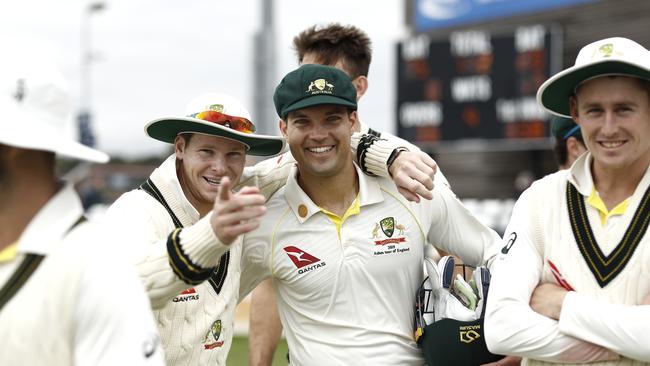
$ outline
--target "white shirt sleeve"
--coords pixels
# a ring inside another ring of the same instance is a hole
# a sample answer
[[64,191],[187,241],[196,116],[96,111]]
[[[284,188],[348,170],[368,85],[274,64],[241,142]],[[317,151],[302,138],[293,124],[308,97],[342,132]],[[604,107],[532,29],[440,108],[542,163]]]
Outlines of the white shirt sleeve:
[[635,306],[605,303],[600,302],[575,292],[569,292],[565,298],[562,307],[559,323],[559,330],[565,334],[605,347],[626,357],[645,362],[650,362],[650,342],[647,337],[647,329],[650,318],[650,305],[639,305]]
[[429,216],[430,225],[427,236],[428,241],[436,247],[459,257],[467,264],[477,266],[490,263],[499,249],[500,239],[497,233],[479,221],[456,197],[452,191],[445,185],[435,186],[433,192],[434,198],[430,201],[422,200],[422,205],[425,217]]
[[244,235],[241,261],[241,273],[239,293],[239,299],[242,300],[261,282],[272,275],[270,264],[271,250],[271,246],[269,240],[271,234],[263,229],[259,229],[251,233]]
[[87,265],[81,279],[79,290],[75,322],[74,340],[75,346],[75,365],[164,365],[163,351],[147,297],[133,267],[110,253],[106,253]]
[[186,280],[181,279],[171,266],[168,245],[173,229],[169,215],[160,203],[154,201],[143,192],[130,192],[116,201],[108,210],[104,223],[107,230],[115,232],[117,230],[124,234],[123,241],[119,247],[123,247],[122,251],[130,262],[134,264],[148,294],[153,308],[158,309],[162,307],[170,300],[184,290],[202,281],[191,283],[190,278],[194,278],[189,267],[199,267],[206,270],[217,266],[219,258],[230,248],[218,242],[209,222],[210,214],[203,218],[193,225],[183,229],[175,239],[177,246],[187,265],[177,267],[181,274],[187,276]]
[[[394,148],[403,147],[412,152],[421,152],[420,148],[413,144],[401,138],[386,132],[381,132],[381,138],[386,141],[377,141],[369,148],[365,158],[365,165],[369,171],[376,175],[391,178],[387,168],[387,161]],[[362,135],[368,133],[370,127],[360,122],[360,132],[353,134],[351,140],[351,147],[356,161],[356,151]],[[450,185],[443,173],[438,167],[434,176],[435,184],[439,184]]]
[[485,319],[485,331],[486,343],[490,351],[496,354],[513,355],[553,362],[575,363],[618,358],[616,355],[606,349],[564,334],[560,329],[557,321],[536,313],[529,305],[532,293],[540,282],[543,266],[543,257],[536,247],[534,232],[535,210],[540,208],[534,202],[535,193],[529,189],[523,193],[515,205],[510,222],[504,235],[504,246],[492,267],[492,274]]
[[237,190],[244,186],[254,186],[258,187],[267,200],[280,188],[285,185],[290,171],[295,162],[290,152],[264,160],[254,165],[245,168],[238,184],[235,188]]

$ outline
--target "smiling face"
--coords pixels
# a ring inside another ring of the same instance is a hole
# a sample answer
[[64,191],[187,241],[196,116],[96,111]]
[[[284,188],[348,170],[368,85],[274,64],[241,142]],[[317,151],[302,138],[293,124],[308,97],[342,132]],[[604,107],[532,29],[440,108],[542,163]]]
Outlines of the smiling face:
[[628,77],[616,76],[603,76],[585,82],[579,86],[575,97],[571,101],[571,111],[574,119],[580,126],[587,147],[594,157],[594,171],[609,171],[624,172],[628,174],[643,174],[650,163],[650,97],[641,80]]
[[293,156],[298,164],[301,178],[322,178],[333,177],[342,171],[349,163],[351,167],[352,161],[350,149],[350,139],[353,124],[356,120],[356,111],[349,113],[346,107],[335,105],[321,105],[294,111],[289,113],[286,121],[281,121],[280,128],[289,145]]
[[228,177],[233,186],[237,184],[242,174],[245,163],[245,145],[239,142],[224,138],[199,134],[192,134],[189,140],[180,135],[175,139],[175,150],[177,161],[177,173],[185,195],[202,216],[211,210],[218,191],[219,183],[223,177]]

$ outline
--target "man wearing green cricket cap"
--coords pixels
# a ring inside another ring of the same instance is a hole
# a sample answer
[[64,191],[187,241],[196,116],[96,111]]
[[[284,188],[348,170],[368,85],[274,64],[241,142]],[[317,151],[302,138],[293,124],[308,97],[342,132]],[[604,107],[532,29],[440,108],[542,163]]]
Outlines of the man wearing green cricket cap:
[[540,87],[537,95],[540,105],[553,114],[572,118],[579,126],[588,150],[567,170],[563,170],[537,181],[519,197],[504,236],[507,242],[496,261],[485,321],[486,342],[491,352],[523,356],[527,365],[565,364],[618,365],[650,365],[650,350],[647,337],[647,321],[650,317],[650,283],[647,266],[650,261],[650,236],[647,231],[650,221],[650,69],[650,51],[634,41],[623,38],[607,38],[582,47],[573,66],[553,76]]
[[[417,203],[406,201],[390,179],[365,176],[351,158],[350,138],[357,116],[356,91],[349,77],[342,71],[333,67],[312,64],[304,65],[286,75],[276,89],[274,96],[276,110],[281,119],[280,128],[296,161],[283,188],[279,189],[267,203],[267,214],[258,228],[243,236],[242,247],[240,296],[245,296],[262,280],[272,277],[282,321],[288,339],[291,363],[302,365],[329,364],[367,364],[422,365],[424,360],[413,338],[413,297],[423,279],[422,266],[424,247],[427,241],[459,256],[470,265],[482,265],[497,253],[499,236],[474,218],[456,198],[447,186],[442,185],[430,192],[434,198]],[[228,196],[219,192],[218,201],[227,202]]]

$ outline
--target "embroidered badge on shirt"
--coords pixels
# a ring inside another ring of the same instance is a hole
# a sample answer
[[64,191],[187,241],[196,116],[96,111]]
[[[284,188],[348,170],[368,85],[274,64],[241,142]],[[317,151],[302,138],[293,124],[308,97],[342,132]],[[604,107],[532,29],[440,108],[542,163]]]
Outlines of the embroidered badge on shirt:
[[202,341],[204,345],[204,349],[208,350],[221,347],[224,343],[224,341],[219,341],[220,336],[222,331],[222,323],[220,319],[216,319],[211,326],[211,327],[206,333]]
[[404,234],[407,229],[403,224],[398,223],[394,217],[385,217],[375,224],[372,234],[371,239],[373,239],[375,246],[379,246],[382,248],[375,248],[374,255],[380,255],[406,252],[410,250],[408,247],[404,247],[407,241]]

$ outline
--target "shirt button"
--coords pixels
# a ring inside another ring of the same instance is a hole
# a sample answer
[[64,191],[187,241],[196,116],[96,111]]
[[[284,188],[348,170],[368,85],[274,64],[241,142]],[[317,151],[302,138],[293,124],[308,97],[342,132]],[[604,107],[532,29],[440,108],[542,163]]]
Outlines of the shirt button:
[[298,213],[301,218],[305,218],[306,217],[308,213],[308,210],[306,206],[307,205],[301,204],[298,207]]

